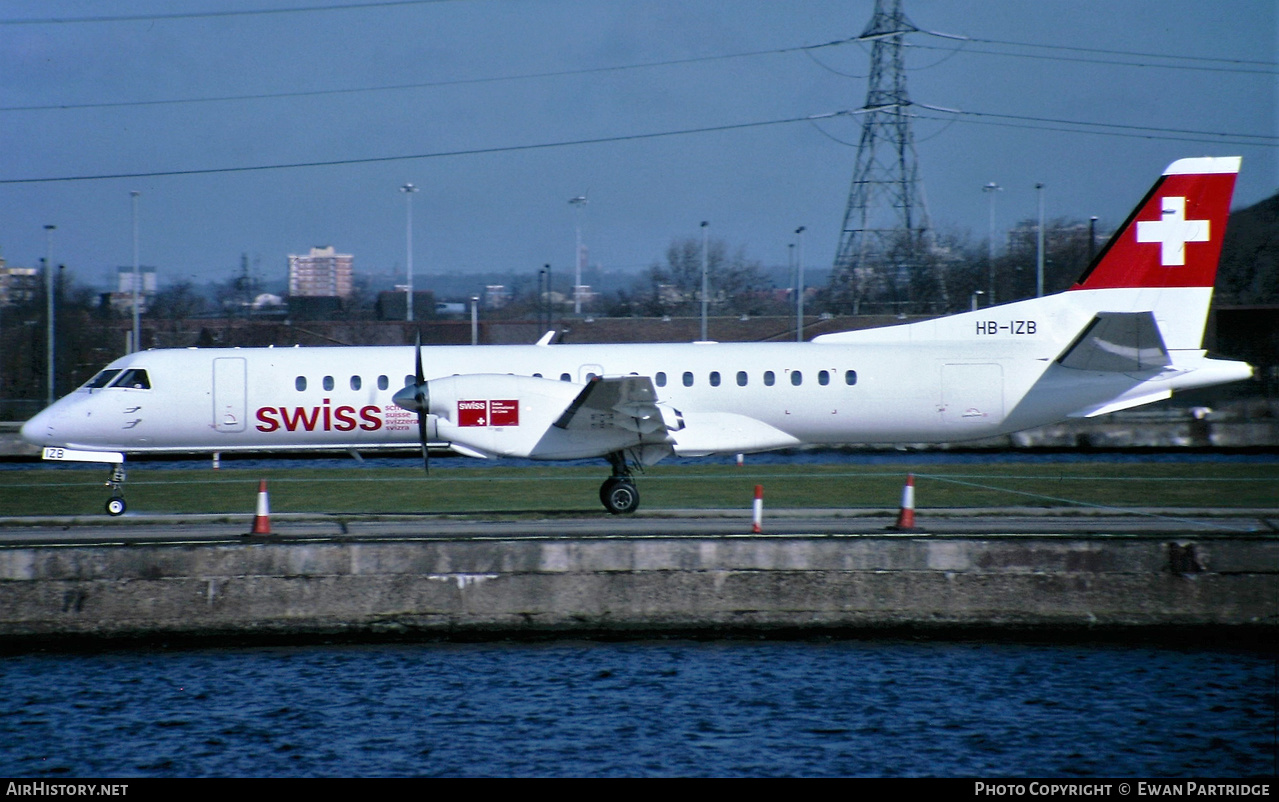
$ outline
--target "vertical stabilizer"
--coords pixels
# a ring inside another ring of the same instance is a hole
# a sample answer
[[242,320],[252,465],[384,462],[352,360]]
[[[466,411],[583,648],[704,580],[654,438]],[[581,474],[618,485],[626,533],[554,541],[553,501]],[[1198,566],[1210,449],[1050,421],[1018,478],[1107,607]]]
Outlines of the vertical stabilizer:
[[1223,241],[1235,182],[1241,163],[1241,157],[1205,157],[1178,160],[1170,165],[1068,293],[1074,301],[1103,312],[1152,312],[1169,350],[1191,350],[1200,348]]
[[1241,161],[1240,157],[1182,159],[1170,165],[1152,189],[1106,245],[1072,289],[1180,287],[1213,287],[1235,182]]

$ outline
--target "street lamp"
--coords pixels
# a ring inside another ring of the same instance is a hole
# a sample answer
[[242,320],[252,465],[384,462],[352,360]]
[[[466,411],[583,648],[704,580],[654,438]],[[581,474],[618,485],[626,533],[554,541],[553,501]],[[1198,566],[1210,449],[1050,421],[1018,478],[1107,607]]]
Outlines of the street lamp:
[[796,341],[803,342],[804,318],[804,294],[805,290],[803,237],[806,227],[800,226],[795,230],[798,240],[797,285],[797,306]]
[[989,221],[988,244],[988,291],[990,298],[990,303],[994,304],[995,292],[994,247],[995,217],[995,193],[1004,189],[992,181],[982,187],[983,192],[989,195]]
[[700,340],[704,342],[708,340],[708,259],[707,240],[709,221],[702,221],[700,225],[702,232],[702,260],[701,283],[701,317]]
[[971,295],[971,311],[975,312],[978,308],[978,296],[986,295],[983,290],[975,290]]
[[1099,218],[1095,215],[1090,217],[1089,226],[1089,242],[1088,257],[1089,265],[1093,261],[1095,254],[1095,244],[1096,240],[1095,235],[1096,224]]
[[57,227],[53,225],[45,225],[46,241],[45,273],[46,291],[46,341],[47,392],[46,399],[47,405],[51,406],[55,399],[55,378],[54,373],[55,351],[54,339],[55,335],[54,310],[54,288],[52,258],[52,244],[53,232]]
[[582,260],[583,256],[582,247],[582,214],[588,198],[584,195],[572,198],[567,202],[576,208],[576,247],[574,259],[575,267],[575,281],[573,290],[574,296],[574,315],[581,315],[581,304]]
[[541,272],[545,277],[545,291],[542,297],[545,300],[539,300],[539,318],[540,320],[543,303],[545,305],[546,313],[546,330],[549,331],[553,328],[554,322],[554,309],[551,294],[553,285],[552,280],[552,269],[550,264],[545,264]]
[[1036,297],[1042,297],[1044,292],[1044,206],[1043,191],[1045,184],[1036,182],[1035,187],[1037,191],[1038,201],[1037,259],[1036,286]]
[[132,316],[133,323],[132,330],[132,340],[130,352],[140,351],[140,293],[141,281],[140,276],[138,204],[140,195],[140,191],[131,191],[133,256]]
[[413,288],[413,254],[412,231],[412,197],[419,189],[411,183],[407,183],[399,188],[406,198],[406,296],[406,321],[411,323],[414,319]]

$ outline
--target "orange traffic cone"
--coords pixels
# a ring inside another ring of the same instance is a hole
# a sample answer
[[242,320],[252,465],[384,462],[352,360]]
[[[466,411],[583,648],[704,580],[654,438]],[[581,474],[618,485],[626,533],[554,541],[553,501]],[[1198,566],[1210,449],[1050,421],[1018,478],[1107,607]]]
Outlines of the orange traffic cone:
[[899,513],[896,523],[890,529],[901,531],[919,531],[915,524],[915,490],[913,474],[907,474],[906,481],[903,491]]
[[261,479],[259,487],[256,510],[250,535],[271,535],[269,516],[269,502],[266,479]]

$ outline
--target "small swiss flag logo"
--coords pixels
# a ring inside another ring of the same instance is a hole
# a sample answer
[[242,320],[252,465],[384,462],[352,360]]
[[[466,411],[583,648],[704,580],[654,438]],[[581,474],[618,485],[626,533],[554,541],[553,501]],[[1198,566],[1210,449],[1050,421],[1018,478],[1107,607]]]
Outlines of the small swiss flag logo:
[[461,427],[511,426],[519,426],[519,400],[458,400],[457,405],[457,425]]

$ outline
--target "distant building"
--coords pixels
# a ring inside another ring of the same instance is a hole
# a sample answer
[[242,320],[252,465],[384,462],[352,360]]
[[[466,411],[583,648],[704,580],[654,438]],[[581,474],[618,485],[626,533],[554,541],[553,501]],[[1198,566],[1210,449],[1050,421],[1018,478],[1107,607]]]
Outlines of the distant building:
[[[157,275],[155,267],[139,266],[137,273],[137,280],[140,285],[139,290],[142,295],[153,295],[157,290]],[[133,267],[117,267],[116,293],[133,293],[135,279]]]
[[41,282],[40,271],[36,268],[8,267],[3,258],[0,258],[0,306],[9,306],[35,300],[40,290]]
[[[1047,221],[1045,225],[1045,250],[1050,251],[1074,245],[1078,245],[1086,248],[1090,233],[1089,223],[1083,222],[1074,222],[1063,224],[1059,222]],[[1009,252],[1020,252],[1033,251],[1037,249],[1038,226],[1034,220],[1025,220],[1010,229],[1007,234],[1006,246]],[[1092,232],[1094,239],[1094,247],[1099,250],[1109,238],[1111,232],[1098,229]]]
[[483,302],[484,308],[492,310],[500,309],[506,307],[512,301],[512,293],[504,284],[492,284],[486,286],[483,298]]
[[[132,315],[134,300],[134,269],[130,267],[118,267],[115,286],[112,290],[99,295],[99,306],[117,314]],[[139,266],[137,274],[139,287],[138,306],[140,315],[148,310],[157,290],[156,267]]]
[[[100,305],[108,307],[115,312],[131,315],[133,310],[135,277],[133,267],[117,267],[116,290],[100,295]],[[139,288],[138,306],[140,315],[149,309],[150,303],[157,291],[157,275],[155,267],[139,266],[137,273]]]
[[308,255],[289,255],[289,294],[293,297],[308,297],[349,298],[353,293],[352,274],[353,256],[348,254],[338,254],[331,245],[323,248],[313,247]]
[[[375,303],[375,314],[378,320],[405,320],[407,315],[406,292],[402,285],[397,285],[397,290],[380,292]],[[415,290],[413,294],[414,302],[415,318],[420,320],[432,317],[435,304],[435,295],[429,290],[421,291]]]

